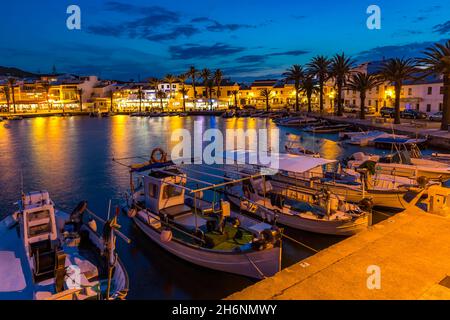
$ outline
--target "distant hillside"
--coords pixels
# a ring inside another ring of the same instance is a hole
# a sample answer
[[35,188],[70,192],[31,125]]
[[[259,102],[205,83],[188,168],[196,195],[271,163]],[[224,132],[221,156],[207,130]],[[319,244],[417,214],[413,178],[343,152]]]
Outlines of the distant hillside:
[[35,74],[30,72],[24,71],[20,69],[12,67],[6,67],[0,66],[0,76],[6,76],[21,77],[19,78],[26,77],[33,77],[37,75]]

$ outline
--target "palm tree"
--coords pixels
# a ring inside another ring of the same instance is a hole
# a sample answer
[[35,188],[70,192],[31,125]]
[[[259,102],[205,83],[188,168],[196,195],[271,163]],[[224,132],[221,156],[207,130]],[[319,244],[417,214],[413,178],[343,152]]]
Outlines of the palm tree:
[[140,84],[138,87],[138,91],[139,107],[139,113],[143,112],[142,111],[142,104],[143,92],[143,88]]
[[49,92],[51,87],[49,83],[50,82],[45,82],[41,84],[43,85],[42,86],[46,95],[46,100],[48,111],[51,111],[51,107],[49,101]]
[[360,93],[360,102],[361,106],[360,115],[360,119],[365,119],[365,108],[366,92],[374,88],[378,85],[384,81],[380,77],[376,75],[359,72],[352,74],[346,86],[349,89],[357,91]]
[[197,96],[196,87],[196,80],[199,73],[199,71],[193,66],[191,66],[189,72],[188,70],[188,75],[191,77],[193,89],[194,91],[194,105]]
[[205,89],[205,95],[207,100],[208,100],[212,97],[208,96],[208,82],[210,81],[211,77],[211,71],[208,69],[206,68],[201,71],[200,76],[203,80],[203,85]]
[[7,104],[8,114],[10,111],[10,93],[9,86],[4,86],[2,89],[3,93],[5,96],[5,97]]
[[441,130],[447,130],[450,123],[450,39],[444,45],[437,43],[433,46],[427,49],[424,53],[425,57],[417,59],[417,62],[424,66],[426,71],[426,75],[435,74],[439,74],[443,75],[444,94],[443,101],[443,117],[441,126]]
[[186,103],[185,99],[189,91],[185,88],[185,86],[186,82],[189,77],[188,74],[182,74],[178,76],[178,82],[179,80],[181,84],[181,88],[179,91],[183,96],[183,112],[186,112]]
[[216,95],[217,99],[219,100],[221,93],[220,94],[221,85],[223,78],[223,72],[219,69],[217,69],[214,74],[214,81],[216,85],[216,90],[217,88]]
[[184,87],[182,87],[179,91],[180,94],[182,94],[183,104],[183,112],[186,112],[186,95],[188,94],[189,90]]
[[346,80],[350,73],[352,68],[353,68],[354,62],[350,57],[346,57],[344,53],[340,54],[336,54],[331,61],[330,72],[335,81],[335,85],[337,90],[337,115],[342,117],[343,113],[342,92],[346,82]]
[[395,86],[395,119],[394,124],[401,124],[400,115],[400,101],[402,88],[405,81],[409,80],[413,80],[418,79],[414,75],[418,71],[414,63],[414,59],[397,58],[393,58],[383,62],[379,72],[381,78]]
[[167,74],[164,79],[164,82],[168,83],[170,87],[169,92],[169,98],[171,98],[172,91],[172,87],[173,83],[175,83],[177,81],[177,77],[176,77],[171,74]]
[[158,89],[156,92],[156,97],[158,100],[159,98],[161,111],[164,111],[163,100],[164,99],[166,98],[166,93],[162,90]]
[[239,93],[239,90],[233,90],[232,93],[234,97],[234,107],[237,108],[238,106],[238,102],[237,97]]
[[110,112],[114,112],[114,107],[113,109],[114,103],[114,90],[112,87],[108,92],[108,96],[110,99]]
[[300,85],[300,90],[306,95],[308,103],[308,112],[311,113],[312,111],[312,96],[316,91],[317,93],[317,87],[316,87],[313,75],[309,74],[306,74],[302,81]]
[[298,112],[300,109],[299,104],[300,84],[302,80],[304,77],[304,71],[302,66],[300,65],[294,65],[286,71],[286,72],[282,75],[286,77],[286,81],[294,81],[294,87],[296,95],[296,99],[295,110]]
[[320,99],[319,103],[320,107],[320,112],[323,112],[324,108],[324,87],[325,83],[329,78],[329,69],[331,62],[327,57],[320,55],[313,58],[311,62],[308,64],[309,72],[318,78],[319,84],[319,91]]
[[[84,111],[83,110],[83,100],[82,102],[83,94],[83,90],[84,89],[81,88],[77,89],[78,99],[79,97],[80,112]],[[63,112],[64,114],[64,109]]]
[[260,96],[265,99],[266,105],[266,111],[268,112],[270,109],[270,105],[269,103],[272,92],[272,90],[265,88],[260,90]]
[[13,112],[16,113],[16,108],[15,97],[14,86],[15,88],[16,79],[11,77],[9,77],[8,80],[9,87],[11,88],[12,97],[13,107]]
[[210,110],[214,109],[213,108],[212,98],[214,90],[214,86],[215,86],[213,79],[210,79],[207,83],[205,90],[209,91],[209,93],[210,101],[209,99],[210,105]]
[[160,87],[162,83],[158,78],[150,78],[149,81],[150,86],[155,90],[155,97],[158,98],[157,96],[159,91],[165,92],[164,91],[160,89]]

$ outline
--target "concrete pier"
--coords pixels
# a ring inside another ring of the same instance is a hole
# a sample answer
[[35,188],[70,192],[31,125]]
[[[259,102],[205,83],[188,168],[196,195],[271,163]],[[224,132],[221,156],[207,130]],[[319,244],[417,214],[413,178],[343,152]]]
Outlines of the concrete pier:
[[[333,246],[303,261],[284,270],[275,276],[262,281],[227,298],[231,300],[335,300],[376,300],[393,299],[397,300],[424,299],[450,299],[450,257],[450,218],[427,213],[417,207],[413,207],[355,236]],[[380,267],[380,288],[371,290],[373,277],[371,266]]]

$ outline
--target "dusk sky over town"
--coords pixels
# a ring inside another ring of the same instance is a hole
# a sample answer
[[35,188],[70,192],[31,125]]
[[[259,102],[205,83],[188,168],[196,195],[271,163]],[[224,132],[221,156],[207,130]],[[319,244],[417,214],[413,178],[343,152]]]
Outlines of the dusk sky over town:
[[[67,72],[79,74],[96,74],[102,77],[126,80],[161,76],[167,73],[177,74],[186,71],[191,64],[200,68],[221,68],[226,76],[243,80],[255,77],[274,77],[294,63],[304,64],[313,56],[319,54],[330,55],[344,51],[359,61],[374,60],[384,57],[416,55],[431,43],[450,38],[450,23],[448,15],[450,4],[439,1],[409,0],[408,5],[395,1],[299,1],[295,0],[275,1],[271,0],[221,1],[211,0],[171,1],[105,1],[101,0],[55,1],[51,0],[39,1],[26,0],[19,2],[8,1],[2,4],[0,24],[1,41],[0,48],[0,66],[16,67],[33,72],[50,72],[54,64],[58,72]],[[367,7],[375,3],[381,8],[382,30],[369,30],[366,25]],[[68,30],[66,26],[67,6],[75,4],[81,8],[81,30]]]

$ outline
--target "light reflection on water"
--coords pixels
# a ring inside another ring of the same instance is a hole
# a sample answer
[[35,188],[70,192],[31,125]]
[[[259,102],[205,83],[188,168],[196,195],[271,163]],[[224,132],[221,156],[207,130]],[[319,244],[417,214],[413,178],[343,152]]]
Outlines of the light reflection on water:
[[[129,179],[127,170],[113,163],[112,158],[120,158],[141,155],[149,155],[152,148],[161,147],[168,149],[178,143],[171,141],[170,133],[177,129],[193,130],[195,121],[199,121],[203,128],[238,129],[277,128],[269,119],[224,119],[213,117],[204,117],[132,118],[125,116],[117,116],[106,119],[76,117],[64,118],[39,118],[10,122],[10,130],[0,125],[0,189],[2,193],[0,200],[0,217],[14,210],[13,202],[17,201],[21,188],[21,174],[23,178],[25,191],[47,189],[59,208],[71,211],[80,200],[87,200],[91,209],[105,218],[109,199],[119,199],[122,192],[128,189]],[[169,254],[147,239],[125,216],[121,216],[122,231],[133,239],[132,245],[119,244],[119,253],[126,266],[130,276],[131,288],[129,298],[144,299],[213,299],[222,298],[253,283],[250,279],[204,269],[187,263]],[[342,158],[359,149],[354,148],[344,148],[336,141],[336,135],[329,135],[324,138],[303,134],[300,130],[280,128],[281,149],[289,133],[300,135],[305,147],[321,152],[328,159]],[[317,249],[322,249],[343,238],[323,236],[288,229],[289,235]],[[283,266],[288,266],[312,254],[300,246],[285,241],[284,246]]]

